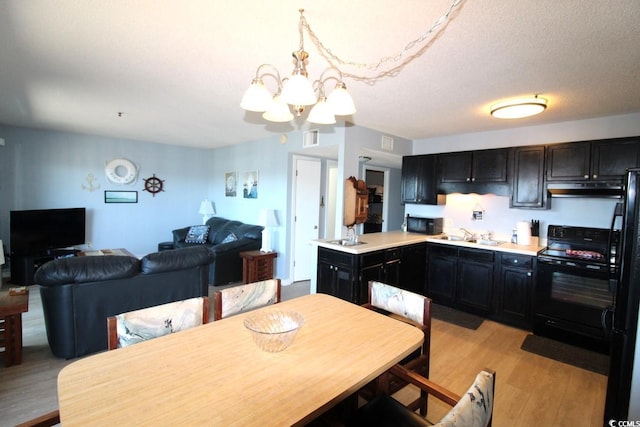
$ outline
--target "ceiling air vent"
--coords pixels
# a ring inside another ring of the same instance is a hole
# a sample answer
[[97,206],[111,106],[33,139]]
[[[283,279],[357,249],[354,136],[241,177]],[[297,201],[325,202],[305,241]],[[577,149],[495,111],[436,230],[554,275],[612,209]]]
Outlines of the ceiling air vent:
[[381,148],[388,151],[393,151],[394,143],[394,139],[388,136],[382,136],[382,139]]

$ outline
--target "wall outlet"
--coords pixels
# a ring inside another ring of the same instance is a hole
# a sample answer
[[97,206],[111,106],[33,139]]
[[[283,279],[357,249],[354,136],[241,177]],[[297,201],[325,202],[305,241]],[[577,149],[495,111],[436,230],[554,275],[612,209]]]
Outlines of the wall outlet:
[[452,227],[453,225],[453,219],[449,218],[444,218],[444,227]]

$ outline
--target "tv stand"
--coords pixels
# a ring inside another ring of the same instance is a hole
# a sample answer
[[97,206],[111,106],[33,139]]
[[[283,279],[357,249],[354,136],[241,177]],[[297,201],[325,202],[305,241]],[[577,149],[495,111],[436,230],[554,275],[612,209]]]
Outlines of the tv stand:
[[34,255],[12,255],[10,264],[11,272],[9,283],[22,286],[34,285],[34,276],[35,272],[40,266],[49,261],[54,259],[63,257],[76,256],[79,250],[73,249],[52,249],[54,250],[49,250],[45,253],[41,253]]

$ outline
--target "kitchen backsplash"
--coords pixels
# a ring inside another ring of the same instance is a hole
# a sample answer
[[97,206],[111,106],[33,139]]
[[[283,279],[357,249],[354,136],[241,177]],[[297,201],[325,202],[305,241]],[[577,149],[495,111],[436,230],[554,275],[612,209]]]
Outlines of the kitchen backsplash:
[[[451,234],[461,234],[460,227],[465,228],[479,235],[486,232],[491,232],[496,240],[510,240],[514,228],[519,221],[530,221],[535,219],[540,221],[540,242],[545,245],[548,224],[609,228],[612,215],[617,199],[593,198],[555,198],[552,202],[552,208],[547,210],[509,209],[509,197],[490,195],[466,194],[451,194],[446,196],[446,205],[423,205],[405,204],[405,214],[428,217],[443,217],[445,221],[444,232]],[[481,220],[473,220],[474,214],[478,210],[482,211]]]

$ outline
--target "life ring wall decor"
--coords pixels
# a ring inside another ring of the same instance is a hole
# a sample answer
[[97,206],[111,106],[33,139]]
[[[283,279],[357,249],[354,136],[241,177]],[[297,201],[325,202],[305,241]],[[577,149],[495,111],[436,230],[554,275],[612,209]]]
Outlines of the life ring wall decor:
[[158,192],[164,191],[163,186],[164,180],[159,179],[154,173],[153,176],[148,178],[144,179],[145,183],[145,187],[142,191],[147,191],[152,194],[153,198]]
[[124,185],[134,183],[137,176],[138,170],[134,163],[124,158],[119,158],[109,161],[105,166],[105,174],[107,179],[112,183],[118,185]]

